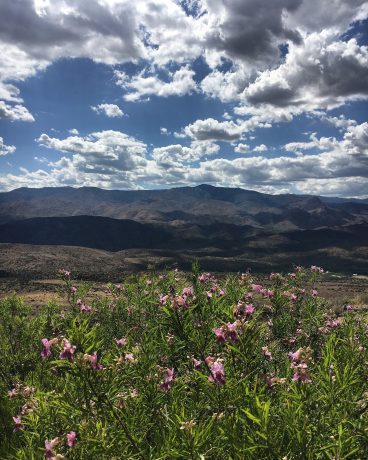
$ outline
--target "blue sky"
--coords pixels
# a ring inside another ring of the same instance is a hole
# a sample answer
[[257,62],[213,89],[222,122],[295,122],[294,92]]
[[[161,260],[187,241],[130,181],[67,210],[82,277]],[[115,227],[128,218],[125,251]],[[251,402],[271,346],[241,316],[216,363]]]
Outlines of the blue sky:
[[72,185],[121,189],[162,188],[205,183],[221,186],[240,187],[272,193],[308,193],[339,196],[368,197],[368,39],[368,1],[353,0],[273,0],[271,7],[268,0],[158,0],[129,2],[125,0],[54,0],[16,0],[0,4],[0,51],[4,59],[0,69],[0,191],[24,186],[33,187]]

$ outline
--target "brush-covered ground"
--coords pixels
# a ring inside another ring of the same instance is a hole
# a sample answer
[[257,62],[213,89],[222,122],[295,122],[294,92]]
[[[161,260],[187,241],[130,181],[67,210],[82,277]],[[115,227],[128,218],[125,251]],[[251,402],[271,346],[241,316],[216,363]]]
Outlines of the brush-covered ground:
[[111,284],[104,290],[94,290],[90,284],[75,283],[70,272],[61,271],[60,294],[64,296],[64,308],[51,300],[36,312],[26,301],[14,295],[0,300],[0,458],[25,460],[50,459],[271,459],[366,459],[368,454],[368,327],[362,309],[344,299],[326,300],[319,291],[319,284],[324,275],[319,267],[299,268],[288,274],[271,274],[267,282],[254,279],[250,273],[217,278],[194,265],[191,275],[175,271],[130,276],[122,285]]

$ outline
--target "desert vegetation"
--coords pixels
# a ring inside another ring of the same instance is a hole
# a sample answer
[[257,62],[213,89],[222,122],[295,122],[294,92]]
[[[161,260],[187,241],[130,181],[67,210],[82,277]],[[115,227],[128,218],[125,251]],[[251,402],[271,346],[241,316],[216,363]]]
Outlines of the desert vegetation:
[[129,276],[122,284],[109,284],[103,293],[91,295],[91,285],[73,282],[73,274],[64,269],[60,271],[64,308],[50,301],[37,314],[20,298],[14,295],[0,301],[0,457],[6,459],[188,459],[364,459],[368,450],[368,387],[367,383],[368,327],[360,310],[349,303],[334,305],[319,294],[319,283],[324,271],[315,265],[307,269],[296,267],[289,274],[272,273],[262,285],[249,273],[217,277],[210,273],[202,272],[195,263],[190,274],[175,270]]

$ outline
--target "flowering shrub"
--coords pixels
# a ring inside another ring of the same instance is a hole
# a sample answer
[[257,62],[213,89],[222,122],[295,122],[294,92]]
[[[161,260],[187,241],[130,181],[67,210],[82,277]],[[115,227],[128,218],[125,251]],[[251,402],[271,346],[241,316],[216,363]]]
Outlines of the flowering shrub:
[[68,306],[63,309],[50,303],[35,316],[18,297],[9,297],[0,303],[0,458],[9,459],[195,459],[367,459],[368,445],[368,329],[361,314],[350,305],[331,305],[319,295],[316,284],[324,270],[313,265],[309,270],[298,267],[287,275],[272,273],[267,281],[261,282],[248,273],[218,278],[213,274],[200,272],[196,266],[191,274],[173,272],[135,276],[118,285],[109,285],[103,294],[93,296],[86,286],[78,287],[68,270],[60,270],[60,276],[64,282],[63,295]]

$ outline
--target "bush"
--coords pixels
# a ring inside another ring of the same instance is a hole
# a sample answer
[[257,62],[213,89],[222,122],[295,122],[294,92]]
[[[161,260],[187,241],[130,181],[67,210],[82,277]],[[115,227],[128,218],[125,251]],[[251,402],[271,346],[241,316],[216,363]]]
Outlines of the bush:
[[299,268],[289,275],[271,274],[268,283],[258,284],[249,273],[220,279],[195,267],[191,276],[177,271],[133,277],[121,285],[109,285],[104,295],[91,300],[88,286],[74,287],[70,273],[62,270],[63,292],[69,307],[63,311],[49,303],[37,317],[16,296],[3,300],[0,305],[0,457],[6,459],[123,459],[354,459],[365,458],[368,451],[367,422],[368,395],[367,386],[367,328],[360,315],[349,307],[338,317],[314,287],[322,270],[313,266],[310,271]]

